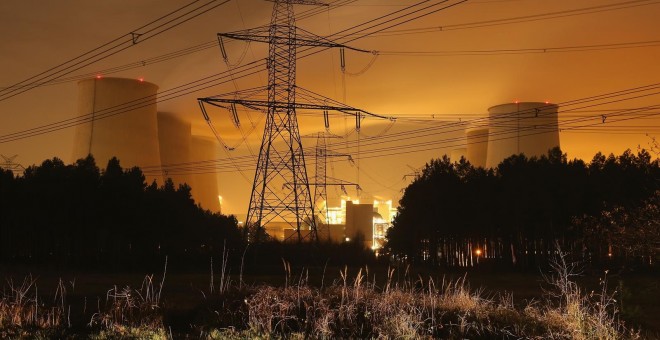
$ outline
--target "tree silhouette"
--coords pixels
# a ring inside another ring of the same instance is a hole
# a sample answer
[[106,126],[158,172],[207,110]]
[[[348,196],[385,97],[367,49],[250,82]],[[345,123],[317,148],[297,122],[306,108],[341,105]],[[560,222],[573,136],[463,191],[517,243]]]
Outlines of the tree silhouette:
[[652,161],[650,154],[642,149],[636,155],[628,150],[619,156],[596,154],[591,163],[587,164],[580,160],[568,160],[558,147],[541,157],[528,158],[522,154],[509,157],[492,170],[473,167],[463,159],[452,164],[447,157],[430,161],[417,178],[405,189],[393,227],[388,232],[388,249],[394,254],[415,262],[454,264],[466,265],[474,256],[472,249],[484,247],[491,250],[485,256],[523,267],[547,263],[548,257],[556,242],[560,242],[565,250],[584,251],[583,238],[585,231],[573,223],[575,216],[596,215],[602,211],[616,207],[631,209],[641,204],[658,190],[660,171],[658,160]]
[[240,248],[243,243],[235,218],[209,212],[200,208],[191,197],[191,188],[184,184],[176,188],[170,179],[160,187],[155,182],[148,186],[140,168],[123,169],[118,159],[112,158],[102,172],[91,155],[67,166],[59,159],[46,160],[40,165],[27,168],[23,176],[15,177],[4,169],[0,173],[0,246],[0,261],[10,263],[49,264],[78,267],[103,266],[112,269],[137,269],[146,265],[161,265],[165,255],[179,256],[181,261],[197,256],[208,255],[209,251],[226,243]]

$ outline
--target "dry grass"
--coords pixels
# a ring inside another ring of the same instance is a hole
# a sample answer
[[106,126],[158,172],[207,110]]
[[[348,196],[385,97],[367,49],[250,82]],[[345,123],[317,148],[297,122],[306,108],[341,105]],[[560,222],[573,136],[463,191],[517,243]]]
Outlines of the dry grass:
[[154,285],[154,275],[146,275],[140,288],[136,289],[127,286],[123,288],[114,287],[107,292],[105,306],[102,310],[99,303],[98,312],[93,314],[89,323],[89,327],[101,330],[94,338],[102,339],[111,338],[168,339],[163,323],[163,316],[161,299],[167,267],[167,260],[163,276],[157,289]]
[[62,280],[60,280],[52,303],[47,305],[39,298],[36,280],[30,275],[23,280],[20,284],[15,283],[12,279],[8,279],[0,297],[0,338],[21,337],[26,334],[40,335],[45,337],[49,334],[69,324],[66,303],[66,287]]
[[553,307],[546,307],[542,313],[535,311],[534,315],[542,314],[540,320],[547,324],[559,326],[564,330],[564,334],[573,339],[582,340],[597,339],[608,340],[612,339],[629,338],[634,339],[639,338],[639,333],[632,330],[626,330],[619,318],[619,311],[617,302],[614,297],[617,292],[607,293],[607,271],[599,283],[601,288],[599,292],[592,291],[587,293],[580,288],[574,279],[579,273],[577,263],[568,263],[566,254],[559,250],[557,257],[551,264],[554,275],[546,279],[555,288],[549,294],[558,303]]
[[[211,339],[276,338],[317,338],[490,339],[636,339],[638,335],[625,329],[617,316],[616,302],[607,291],[606,280],[602,281],[601,291],[584,293],[574,281],[575,269],[562,254],[554,265],[555,275],[548,279],[554,287],[547,301],[532,302],[523,308],[516,308],[511,294],[495,298],[485,298],[480,291],[470,290],[464,277],[454,281],[411,278],[404,272],[405,280],[396,281],[394,269],[388,270],[387,279],[382,286],[376,286],[375,279],[369,280],[369,268],[362,269],[353,277],[349,277],[347,268],[340,271],[340,279],[325,287],[314,287],[308,284],[307,270],[293,276],[290,264],[284,261],[285,285],[278,287],[265,285],[247,286],[239,279],[235,285],[226,271],[226,255],[223,255],[219,280],[211,284],[205,299],[208,304],[197,309],[201,316],[195,326],[175,336],[192,336]],[[146,276],[140,289],[114,287],[107,292],[105,304],[101,303],[87,325],[86,337],[96,339],[134,338],[139,339],[171,339],[173,334],[163,321],[167,311],[161,297],[164,281],[164,276],[159,282],[152,276]],[[53,330],[70,328],[65,284],[60,281],[52,304],[47,306],[38,298],[35,280],[28,276],[20,285],[9,281],[0,302],[0,338],[64,338]]]
[[361,270],[354,278],[349,280],[346,269],[340,272],[341,279],[326,288],[309,287],[301,273],[299,281],[291,285],[290,265],[284,263],[287,277],[285,287],[259,286],[250,288],[244,302],[247,309],[247,319],[243,327],[209,332],[208,337],[213,339],[222,338],[223,333],[229,338],[254,335],[274,337],[329,338],[401,338],[405,339],[432,338],[455,339],[525,338],[532,339],[634,339],[640,336],[626,329],[617,317],[616,302],[607,292],[606,283],[603,279],[601,292],[585,294],[573,280],[574,273],[562,256],[554,267],[556,273],[549,282],[554,286],[553,293],[546,302],[533,302],[522,308],[515,308],[512,295],[505,295],[497,299],[487,299],[478,291],[471,291],[463,278],[455,281],[442,281],[438,283],[420,278],[394,283],[394,269],[389,270],[387,283],[381,288],[367,281],[368,269]]
[[295,285],[279,288],[267,286],[255,288],[255,293],[246,300],[249,312],[248,328],[251,333],[284,336],[291,334],[301,334],[305,337],[318,338],[418,338],[480,336],[499,334],[492,326],[498,311],[490,300],[484,299],[477,293],[470,292],[463,279],[455,282],[443,282],[438,288],[432,280],[424,281],[420,279],[414,282],[408,281],[398,284],[391,282],[393,270],[389,272],[390,279],[382,289],[371,283],[366,282],[362,271],[353,279],[349,281],[345,270],[340,274],[342,279],[326,288],[313,288],[306,285]]

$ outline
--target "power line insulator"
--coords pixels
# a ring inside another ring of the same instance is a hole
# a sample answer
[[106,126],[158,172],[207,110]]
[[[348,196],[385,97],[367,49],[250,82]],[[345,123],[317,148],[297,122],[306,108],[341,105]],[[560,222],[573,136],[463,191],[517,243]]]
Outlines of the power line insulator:
[[345,50],[343,47],[339,49],[340,51],[340,63],[341,71],[344,72],[346,71],[346,65],[345,54]]
[[224,43],[224,42],[221,35],[218,35],[218,41],[222,57],[225,62],[228,63],[228,57]]
[[234,125],[238,128],[240,128],[240,123],[237,111],[236,105],[235,103],[231,103],[230,108],[230,110],[232,114],[232,118]]
[[137,33],[131,32],[130,35],[131,33],[132,42],[134,45],[138,43],[139,37],[143,35],[139,33]]

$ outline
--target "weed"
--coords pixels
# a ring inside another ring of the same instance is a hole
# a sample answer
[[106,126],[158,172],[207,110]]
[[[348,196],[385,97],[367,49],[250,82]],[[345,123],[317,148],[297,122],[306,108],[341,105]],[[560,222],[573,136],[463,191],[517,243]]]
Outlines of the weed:
[[70,309],[66,304],[66,286],[60,279],[52,304],[47,304],[39,298],[36,279],[29,275],[19,284],[14,283],[13,279],[8,279],[0,297],[0,338],[22,337],[45,338],[58,332],[70,323],[68,313]]
[[127,286],[122,288],[114,287],[106,292],[106,302],[103,311],[99,305],[99,310],[93,314],[88,325],[93,328],[100,328],[99,336],[111,337],[153,338],[152,336],[144,337],[138,334],[150,334],[154,336],[165,333],[163,323],[161,299],[167,268],[167,258],[164,272],[158,289],[154,289],[154,275],[146,275],[139,290]]
[[554,288],[554,292],[549,292],[550,296],[554,297],[558,304],[556,308],[551,307],[551,302],[544,313],[534,315],[541,316],[542,321],[549,325],[553,325],[565,330],[564,335],[573,339],[602,339],[639,338],[638,334],[625,328],[623,323],[619,319],[619,311],[617,302],[614,297],[617,291],[610,294],[607,290],[607,270],[600,282],[601,291],[585,293],[573,279],[580,274],[577,263],[567,262],[567,254],[558,249],[556,259],[551,262],[554,275],[546,279]]

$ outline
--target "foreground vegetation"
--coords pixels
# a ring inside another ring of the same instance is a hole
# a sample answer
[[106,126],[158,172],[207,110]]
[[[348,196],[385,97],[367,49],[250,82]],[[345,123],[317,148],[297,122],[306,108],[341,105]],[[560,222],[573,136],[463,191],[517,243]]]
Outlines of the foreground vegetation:
[[604,279],[599,292],[586,292],[576,284],[572,265],[565,262],[566,257],[562,256],[554,264],[554,274],[547,279],[553,288],[546,293],[547,298],[522,305],[515,303],[511,293],[489,298],[479,291],[471,290],[464,277],[457,280],[434,279],[404,275],[405,279],[398,280],[399,273],[390,268],[380,286],[366,267],[350,277],[347,268],[341,271],[338,279],[328,286],[309,284],[308,271],[293,274],[288,263],[284,261],[285,275],[283,285],[245,285],[240,277],[234,282],[223,267],[219,275],[212,276],[201,303],[187,311],[185,316],[174,315],[163,288],[168,284],[165,277],[146,276],[140,288],[116,286],[107,291],[105,298],[98,301],[84,301],[84,306],[72,305],[67,296],[67,289],[74,289],[75,282],[60,282],[52,299],[39,296],[35,280],[29,277],[19,284],[9,281],[0,300],[0,338],[93,338],[97,339],[122,338],[164,339],[188,336],[210,339],[279,337],[284,338],[369,338],[516,339],[521,338],[544,339],[633,339],[639,337],[637,333],[625,328],[618,315],[618,304],[608,292]]

